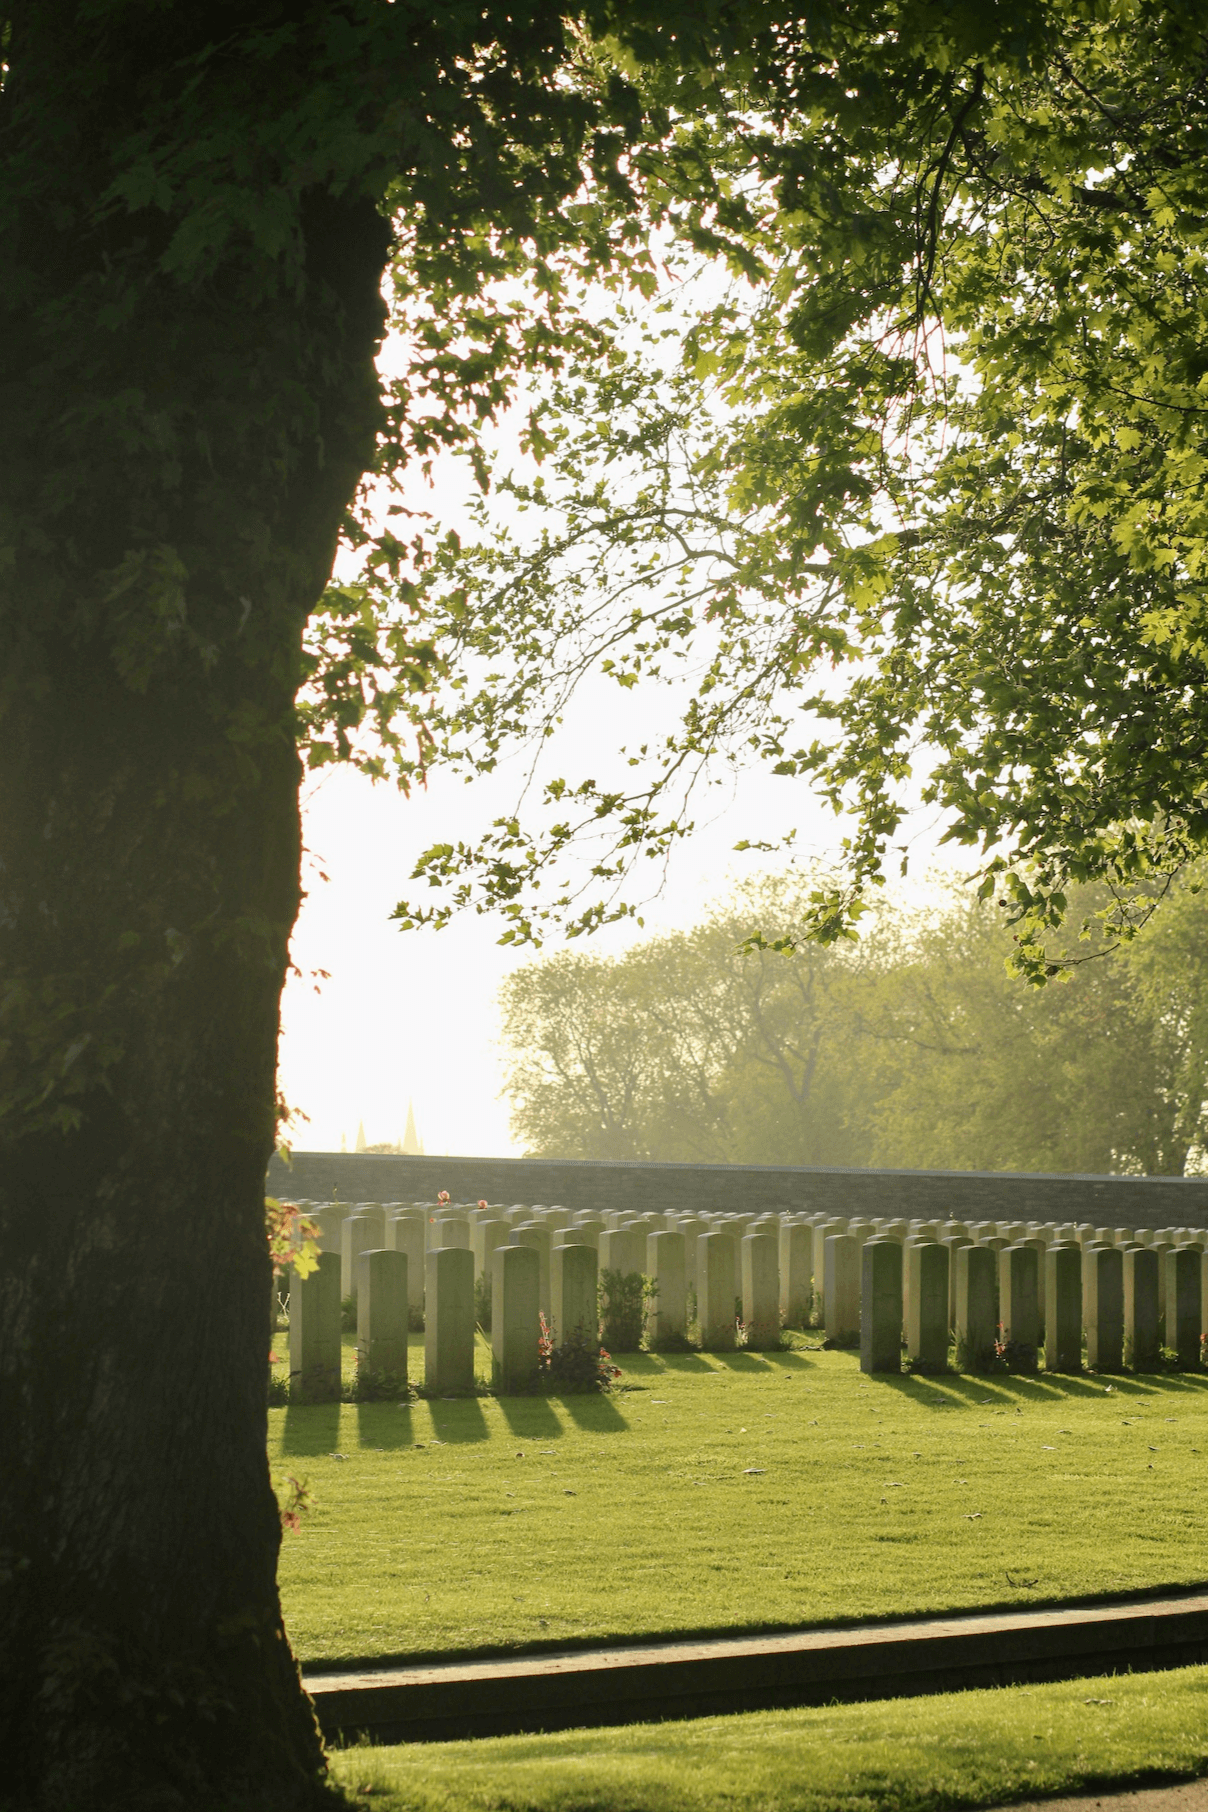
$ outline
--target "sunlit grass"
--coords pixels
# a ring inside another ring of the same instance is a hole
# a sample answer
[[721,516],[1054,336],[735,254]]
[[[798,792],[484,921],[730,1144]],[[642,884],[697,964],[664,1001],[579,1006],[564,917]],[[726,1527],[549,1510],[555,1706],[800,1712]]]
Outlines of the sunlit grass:
[[848,1353],[623,1358],[627,1391],[610,1397],[524,1398],[298,1407],[270,1412],[274,1469],[306,1479],[316,1501],[282,1547],[281,1578],[289,1633],[303,1661],[499,1650],[1041,1602],[1201,1580],[1208,1575],[1203,1535],[1208,1464],[1208,1378],[866,1379]]
[[1208,1771],[1208,1673],[1199,1667],[1170,1673],[972,1692],[926,1698],[547,1735],[337,1752],[332,1761],[337,1778],[352,1789],[370,1790],[369,1805],[383,1812],[678,1812],[938,1812],[941,1808],[991,1806],[1015,1798],[1155,1775],[1187,1775]]

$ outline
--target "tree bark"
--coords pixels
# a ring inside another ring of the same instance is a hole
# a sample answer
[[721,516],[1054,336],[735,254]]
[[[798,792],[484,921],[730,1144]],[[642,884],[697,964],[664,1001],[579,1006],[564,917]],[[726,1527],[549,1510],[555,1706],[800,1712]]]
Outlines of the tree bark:
[[130,10],[125,27],[46,3],[17,9],[0,127],[6,260],[0,310],[0,1264],[0,1803],[28,1809],[307,1807],[328,1801],[320,1739],[283,1630],[275,1579],[280,1526],[265,1454],[268,1269],[263,1180],[273,1143],[279,998],[299,895],[298,763],[293,715],[302,628],[327,579],[344,509],[375,448],[386,225],[369,200],[322,185],[293,194],[251,174],[286,219],[285,253],[240,227],[194,276],[169,270],[172,217],[106,205],[119,140],[146,116],[145,85],[214,27],[206,7]]

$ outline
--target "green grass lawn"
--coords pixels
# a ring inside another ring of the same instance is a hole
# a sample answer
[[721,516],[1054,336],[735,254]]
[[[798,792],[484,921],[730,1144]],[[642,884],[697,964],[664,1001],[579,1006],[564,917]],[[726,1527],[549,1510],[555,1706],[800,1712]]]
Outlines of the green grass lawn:
[[296,1407],[269,1412],[273,1471],[307,1480],[315,1505],[282,1544],[281,1581],[290,1637],[304,1662],[499,1650],[1042,1602],[1208,1579],[1208,1377],[866,1379],[849,1353],[621,1358],[628,1390],[608,1397],[527,1398]]
[[978,1691],[927,1698],[548,1735],[338,1752],[332,1757],[335,1776],[351,1790],[366,1792],[374,1812],[640,1812],[908,1812],[991,1805],[1023,1797],[1150,1777],[1208,1772],[1208,1674],[1201,1668],[1165,1674],[1086,1680],[1066,1684]]

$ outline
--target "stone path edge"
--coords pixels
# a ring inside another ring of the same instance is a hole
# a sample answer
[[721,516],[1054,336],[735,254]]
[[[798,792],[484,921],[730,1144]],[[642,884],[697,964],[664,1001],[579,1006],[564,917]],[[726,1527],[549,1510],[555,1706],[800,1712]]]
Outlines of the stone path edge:
[[1126,1672],[1154,1671],[1208,1661],[1208,1590],[1163,1599],[1052,1610],[959,1615],[765,1635],[538,1653],[499,1659],[382,1667],[303,1675],[325,1738],[343,1743],[365,1737],[377,1742],[434,1741],[632,1723],[925,1694]]
[[984,1809],[983,1812],[1100,1812],[1187,1812],[1208,1812],[1208,1777],[1186,1778],[1148,1776],[1123,1783],[1109,1783],[1098,1788],[1091,1786],[1073,1795],[1011,1802],[1008,1806]]

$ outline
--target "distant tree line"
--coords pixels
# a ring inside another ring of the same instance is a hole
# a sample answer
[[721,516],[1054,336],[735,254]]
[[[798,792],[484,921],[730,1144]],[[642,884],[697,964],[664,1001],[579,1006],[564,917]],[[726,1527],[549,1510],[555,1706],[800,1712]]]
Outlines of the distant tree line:
[[[649,939],[616,958],[565,950],[516,972],[502,989],[503,1025],[514,1133],[532,1156],[1178,1175],[1202,1166],[1208,1069],[1208,899],[1194,874],[1169,894],[1134,940],[1111,951],[1100,945],[1096,913],[1111,903],[1090,887],[1070,896],[1070,924],[1085,923],[1086,935],[1068,948],[1079,961],[1066,980],[1030,988],[1006,972],[1013,936],[1000,911],[953,888],[930,913],[884,905],[871,914],[859,939],[825,947],[795,937],[817,878],[794,873],[746,886],[691,929]],[[770,926],[791,951],[748,946],[752,925]]]

